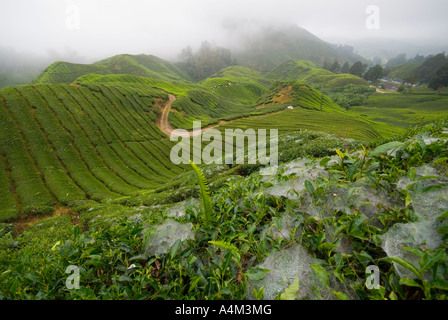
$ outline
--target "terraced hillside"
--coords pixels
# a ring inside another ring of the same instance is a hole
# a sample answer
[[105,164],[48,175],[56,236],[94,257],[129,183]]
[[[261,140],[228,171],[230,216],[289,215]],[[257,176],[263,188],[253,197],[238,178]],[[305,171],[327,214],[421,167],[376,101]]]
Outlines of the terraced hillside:
[[366,104],[362,106],[357,106],[350,109],[352,112],[360,115],[365,119],[388,124],[397,128],[408,128],[409,126],[448,118],[448,88],[443,88],[438,95],[432,90],[424,86],[413,88],[412,94],[390,93],[384,94],[380,93],[376,93],[370,96]]
[[296,60],[291,60],[281,64],[265,76],[269,79],[279,81],[301,81],[313,86],[319,86],[329,88],[342,87],[349,84],[358,85],[369,85],[366,81],[356,76],[349,74],[336,74],[319,67],[314,63],[310,61]]
[[16,218],[20,214],[45,213],[51,212],[56,205],[72,206],[82,200],[91,200],[100,201],[110,198],[136,194],[144,190],[151,190],[175,178],[184,171],[181,166],[174,166],[169,160],[169,154],[172,143],[159,131],[154,122],[156,115],[153,107],[168,97],[165,92],[149,87],[135,87],[124,83],[119,86],[106,84],[83,86],[64,84],[21,86],[2,89],[0,93],[0,157],[0,220]]
[[230,67],[210,78],[197,84],[181,81],[173,81],[129,75],[86,75],[76,79],[74,83],[90,86],[101,83],[108,83],[118,85],[125,83],[134,86],[149,86],[161,89],[176,96],[176,100],[173,104],[169,117],[171,124],[177,128],[191,129],[193,120],[201,120],[203,126],[216,124],[220,121],[231,120],[235,118],[261,114],[280,110],[279,106],[266,107],[263,111],[257,108],[260,98],[269,91],[268,82],[258,72],[242,67]]
[[59,61],[54,63],[45,69],[37,78],[33,80],[32,84],[57,83],[70,83],[82,76],[88,74],[97,74],[101,75],[116,74],[127,74],[171,81],[189,81],[188,76],[173,64],[154,56],[148,55],[132,55],[122,54],[96,62],[92,64],[77,64]]
[[294,108],[292,110],[288,109],[277,113],[242,119],[238,119],[230,123],[225,124],[219,127],[222,130],[233,128],[240,128],[244,130],[248,128],[261,129],[278,129],[280,134],[302,130],[306,130],[321,131],[332,134],[338,134],[347,138],[352,138],[367,141],[371,141],[380,138],[381,134],[377,130],[372,123],[346,111],[320,92],[303,83],[295,82],[275,83],[269,94],[263,97],[262,101],[267,105],[282,102]]
[[[156,122],[170,95],[175,96],[168,117],[171,127],[192,129],[193,120],[201,120],[203,127],[213,125],[221,131],[228,128],[279,129],[280,133],[308,130],[322,131],[365,141],[372,141],[395,132],[387,126],[348,112],[308,84],[296,81],[276,81],[294,77],[281,67],[268,78],[253,70],[238,66],[228,67],[200,83],[190,83],[174,65],[152,56],[119,55],[91,65],[55,63],[37,78],[32,85],[11,87],[0,90],[0,205],[0,220],[6,220],[38,213],[49,213],[61,206],[71,207],[90,201],[100,202],[154,192],[169,187],[190,167],[174,165],[170,160],[170,151],[174,144],[157,127]],[[318,73],[311,63],[294,61],[294,66],[307,65],[311,73]],[[333,74],[333,78],[318,78],[324,83],[335,84],[338,76]],[[285,105],[292,105],[295,110],[286,110]]]

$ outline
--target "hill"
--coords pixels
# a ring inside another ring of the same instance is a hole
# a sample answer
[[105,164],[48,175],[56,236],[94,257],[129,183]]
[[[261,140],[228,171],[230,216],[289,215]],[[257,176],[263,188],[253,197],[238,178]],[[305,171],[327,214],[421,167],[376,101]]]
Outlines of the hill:
[[[244,82],[244,78],[240,81],[233,77],[233,86],[229,85],[230,79],[216,77],[198,84],[179,81],[169,81],[129,75],[86,75],[75,80],[75,83],[89,85],[103,83],[114,83],[119,86],[122,83],[128,83],[133,86],[149,86],[161,89],[176,96],[176,100],[173,104],[169,117],[171,124],[176,128],[180,128],[191,129],[194,120],[201,120],[203,126],[215,124],[222,120],[228,120],[239,117],[253,115],[268,112],[269,108],[261,111],[256,109],[258,97],[268,89],[257,81],[251,84]],[[279,109],[278,106],[272,108]]]
[[[396,134],[399,130],[386,123],[377,122],[361,113],[346,111],[332,100],[314,88],[310,83],[329,87],[365,82],[355,76],[335,74],[318,67],[310,61],[288,61],[266,75],[242,66],[231,66],[198,83],[189,82],[177,67],[153,56],[120,55],[89,65],[70,64],[61,62],[52,65],[31,85],[0,89],[0,101],[5,107],[1,109],[0,164],[1,195],[0,215],[3,220],[41,213],[48,213],[61,206],[71,207],[86,201],[100,202],[143,193],[150,195],[185,173],[185,166],[175,166],[169,159],[170,151],[174,144],[158,129],[156,122],[170,94],[176,96],[168,115],[169,124],[175,128],[192,129],[193,121],[201,120],[203,128],[212,125],[222,131],[229,128],[278,128],[281,134],[303,130],[321,131],[363,141],[367,143]],[[295,110],[286,110],[284,106],[292,106]],[[57,83],[38,84],[47,81]]]
[[188,81],[189,79],[187,75],[173,64],[154,56],[148,55],[132,55],[122,54],[96,62],[92,64],[76,64],[65,62],[55,62],[44,70],[37,78],[32,81],[33,84],[54,83],[70,83],[82,76],[88,74],[97,74],[101,75],[116,74],[128,74],[170,81]]
[[306,30],[295,25],[288,25],[283,27],[273,27],[265,28],[257,33],[249,35],[243,38],[241,47],[234,50],[234,54],[239,64],[264,73],[271,71],[280,64],[290,60],[310,60],[317,64],[323,65],[327,61],[338,61],[341,65],[347,61],[352,63],[364,59],[351,52],[345,55],[344,50],[339,50],[334,46],[322,40]]
[[423,64],[421,63],[408,63],[396,66],[390,68],[390,72],[386,76],[390,78],[401,79],[408,79],[414,77],[416,77],[416,72],[418,68]]
[[84,200],[102,201],[106,199],[139,193],[143,190],[152,190],[173,179],[183,172],[182,166],[174,166],[169,159],[169,150],[173,145],[158,129],[154,123],[157,112],[157,104],[166,99],[166,92],[146,86],[136,87],[122,83],[121,85],[99,84],[89,86],[61,84],[22,86],[0,90],[1,112],[0,155],[1,174],[0,216],[2,220],[16,217],[20,214],[48,213],[58,206],[71,206]]
[[445,55],[445,53],[441,53],[439,54],[430,56],[422,62],[410,62],[406,63],[390,68],[390,71],[387,77],[402,79],[411,79],[415,82],[425,83],[429,83],[436,74],[441,67],[448,62],[448,59]]
[[273,70],[266,74],[266,78],[277,81],[301,81],[313,86],[320,86],[328,88],[342,87],[348,84],[359,85],[369,85],[366,81],[356,76],[349,74],[336,74],[326,70],[309,61],[290,60],[281,64]]

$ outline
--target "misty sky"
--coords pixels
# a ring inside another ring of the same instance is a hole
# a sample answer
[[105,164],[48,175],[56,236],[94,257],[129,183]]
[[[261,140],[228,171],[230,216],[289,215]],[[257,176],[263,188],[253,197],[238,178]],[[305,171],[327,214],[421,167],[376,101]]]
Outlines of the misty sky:
[[[444,45],[448,43],[448,1],[444,0],[307,0],[165,0],[17,0],[0,0],[0,47],[11,47],[20,52],[32,52],[40,54],[58,53],[75,54],[90,59],[97,59],[120,53],[141,53],[152,54],[169,59],[175,59],[181,48],[190,45],[195,48],[204,40],[212,41],[221,46],[229,46],[235,43],[239,32],[249,33],[266,24],[271,25],[293,23],[307,29],[324,40],[335,43],[350,43],[350,40],[369,37],[391,38],[414,42],[425,40]],[[376,5],[380,10],[380,30],[368,30],[366,26],[366,9],[368,5]]]

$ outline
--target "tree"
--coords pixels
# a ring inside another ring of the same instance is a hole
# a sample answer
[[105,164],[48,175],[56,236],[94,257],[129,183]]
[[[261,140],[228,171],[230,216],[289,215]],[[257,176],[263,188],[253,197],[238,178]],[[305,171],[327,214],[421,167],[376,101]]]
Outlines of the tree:
[[423,63],[425,61],[425,57],[422,55],[417,54],[416,57],[409,61],[409,62],[416,63]]
[[341,73],[349,73],[350,67],[348,63],[349,62],[344,62],[346,63],[342,66],[341,71]]
[[338,73],[340,70],[340,63],[339,65],[338,61],[335,61],[331,66],[329,71],[333,72],[334,73]]
[[446,63],[438,70],[436,74],[431,80],[428,85],[429,88],[439,91],[442,87],[448,87],[448,63]]
[[233,64],[234,64],[230,50],[225,48],[219,47],[212,44],[207,41],[204,41],[197,52],[194,54],[190,46],[184,48],[178,56],[179,61],[178,65],[190,75],[192,79],[198,81],[206,78],[216,73],[220,70]]
[[384,70],[383,69],[380,65],[376,65],[368,70],[364,77],[364,79],[373,82],[371,83],[375,83],[378,79],[382,78],[384,74]]
[[415,85],[418,81],[415,75],[411,75],[413,76],[406,77],[404,80],[405,82],[404,84],[409,94],[411,94],[413,89]]
[[361,61],[357,61],[349,70],[349,73],[356,76],[361,77],[363,77],[362,76],[364,72],[365,68]]
[[180,54],[178,55],[179,65],[181,68],[185,70],[185,72],[191,76],[195,73],[196,66],[195,62],[195,58],[193,54],[193,52],[190,46],[185,47],[187,48],[182,49]]
[[330,71],[332,65],[330,61],[326,60],[324,64],[323,69],[328,70],[326,71]]
[[428,59],[418,68],[417,69],[415,73],[418,78],[421,82],[428,83],[431,79],[435,77],[438,70],[448,62],[448,60],[443,52],[435,56],[431,57]]
[[379,57],[375,56],[373,59],[373,64],[376,65],[381,65],[382,63],[382,59]]
[[403,64],[407,62],[406,56],[407,55],[403,53],[391,59],[387,62],[387,66],[390,67],[397,66]]

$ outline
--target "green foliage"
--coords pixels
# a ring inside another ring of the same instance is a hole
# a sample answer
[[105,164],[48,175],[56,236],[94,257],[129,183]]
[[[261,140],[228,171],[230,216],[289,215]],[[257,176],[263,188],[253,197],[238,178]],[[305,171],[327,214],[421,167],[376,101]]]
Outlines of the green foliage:
[[361,61],[357,61],[350,67],[349,72],[351,74],[358,77],[362,77],[364,73],[366,68]]
[[214,217],[213,210],[214,212],[213,205],[210,193],[210,188],[206,179],[202,172],[194,163],[190,161],[190,163],[194,170],[196,174],[198,181],[200,189],[201,199],[201,208],[204,219],[205,225],[208,225]]
[[91,199],[98,201],[141,193],[141,189],[154,189],[184,171],[183,167],[174,166],[169,159],[169,151],[172,146],[145,113],[146,103],[154,104],[154,99],[163,99],[167,94],[151,87],[123,82],[119,78],[109,84],[95,84],[89,82],[91,90],[83,86],[63,85],[40,85],[3,89],[0,93],[1,100],[4,105],[2,117],[4,134],[0,139],[0,162],[2,185],[2,200],[0,204],[0,220],[7,220],[21,214],[48,213],[53,212],[53,205],[71,206],[80,200]]
[[415,72],[417,77],[420,81],[424,83],[428,83],[433,77],[435,77],[439,69],[448,62],[448,60],[444,53],[441,53],[431,57],[424,62],[423,61],[422,65],[417,68]]
[[[444,243],[433,251],[417,247],[408,250],[421,260],[417,264],[398,257],[387,257],[382,247],[382,236],[396,225],[417,222],[415,195],[443,191],[443,181],[424,186],[432,177],[417,178],[418,167],[432,166],[442,174],[447,172],[446,122],[413,128],[398,138],[381,141],[385,131],[389,137],[399,131],[346,111],[325,95],[298,80],[271,83],[258,73],[243,67],[229,67],[198,84],[186,83],[182,71],[151,57],[125,55],[108,59],[99,64],[116,75],[84,74],[74,84],[33,85],[0,90],[0,125],[0,220],[6,220],[33,213],[49,214],[56,204],[73,207],[74,214],[46,218],[39,215],[37,222],[17,236],[12,225],[0,224],[0,299],[188,299],[263,299],[269,292],[270,287],[252,288],[254,282],[278,272],[276,264],[269,270],[258,266],[274,253],[283,252],[296,245],[301,245],[309,256],[310,279],[300,279],[300,289],[312,288],[308,294],[315,298],[362,299],[446,299],[447,258],[446,253],[447,214],[440,214],[437,227]],[[190,166],[174,166],[169,159],[172,144],[155,126],[154,121],[168,92],[177,95],[172,114],[177,123],[188,127],[195,118],[210,123],[247,115],[259,115],[219,126],[220,131],[229,128],[280,129],[279,146],[280,167],[276,176],[263,177],[258,174],[259,164]],[[415,118],[432,111],[434,119],[442,114],[444,100],[417,87],[412,99],[419,99],[420,108],[431,106],[428,111],[422,111],[405,95],[370,96],[368,103],[396,102],[395,109],[416,108]],[[164,252],[152,255],[147,252],[151,236],[165,220],[189,226],[194,237],[183,240],[181,233]],[[355,79],[344,75],[329,80],[308,61],[294,64],[299,68],[304,67],[317,81],[331,87]],[[381,288],[376,290],[366,290],[364,278],[367,263],[381,268]],[[81,289],[72,291],[65,287],[66,267],[73,264],[80,268]],[[65,79],[89,71],[90,67],[61,64],[53,66]],[[320,165],[318,175],[308,166],[301,172],[295,170],[293,164],[281,164],[301,157]],[[395,202],[383,196],[381,203],[355,202],[358,192],[369,192],[373,201],[378,194],[388,194]],[[299,280],[295,280],[278,298],[295,300],[299,293]],[[347,86],[334,93],[368,95],[372,90],[365,87]],[[198,197],[198,206],[194,201],[173,216],[172,204]],[[400,278],[395,268],[397,264],[411,270],[416,279]],[[401,191],[397,185],[401,177],[408,177],[413,183]],[[283,108],[285,103],[294,105],[295,109],[269,114]],[[289,96],[289,101],[276,105],[273,100]],[[271,190],[277,188],[286,189],[278,195]],[[56,73],[47,72],[49,82]],[[425,135],[435,136],[428,142]]]
[[365,104],[370,96],[375,92],[375,88],[373,88],[366,86],[356,86],[351,84],[346,86],[332,89],[321,89],[321,92],[330,98],[337,104],[343,108],[348,109],[353,106],[361,106]]
[[220,70],[233,64],[232,54],[229,49],[224,48],[213,45],[207,41],[203,41],[197,53],[193,53],[191,47],[187,47],[182,50],[178,57],[180,61],[178,65],[188,73],[190,77],[196,81],[202,80],[215,74]]
[[294,281],[289,287],[284,290],[286,291],[280,294],[279,293],[278,300],[296,300],[299,290],[299,280],[297,276],[296,277]]
[[365,79],[372,82],[372,83],[376,83],[378,79],[381,79],[384,75],[384,71],[383,69],[380,65],[376,65],[368,70],[364,76],[364,80]]
[[404,79],[415,76],[416,72],[416,69],[421,66],[422,62],[410,62],[401,65],[392,67],[388,73],[387,76],[391,78]]
[[[250,291],[254,299],[263,299],[270,288],[251,288],[251,282],[262,280],[277,269],[268,270],[257,266],[274,252],[285,250],[294,243],[300,243],[312,259],[309,279],[317,280],[307,284],[308,278],[294,280],[277,298],[282,299],[297,299],[300,289],[312,285],[316,298],[333,297],[340,299],[445,299],[447,290],[446,277],[447,273],[446,238],[443,245],[433,250],[428,250],[417,247],[407,249],[421,261],[417,265],[397,257],[387,257],[381,247],[380,237],[394,224],[414,222],[411,208],[398,207],[394,209],[387,203],[380,204],[376,215],[363,211],[368,204],[355,204],[335,210],[328,201],[344,189],[353,195],[358,185],[370,185],[385,191],[403,202],[396,188],[396,181],[404,175],[412,177],[416,167],[437,162],[437,166],[446,166],[446,143],[441,140],[430,144],[423,144],[417,136],[430,133],[440,137],[446,123],[411,129],[397,144],[373,144],[374,152],[366,148],[353,152],[334,151],[338,157],[336,162],[325,158],[319,161],[328,173],[304,180],[305,185],[295,193],[297,198],[270,195],[264,191],[274,183],[294,181],[295,174],[286,174],[282,164],[276,176],[266,181],[257,172],[238,180],[233,179],[214,190],[213,202],[214,216],[209,225],[204,225],[204,216],[198,217],[195,204],[186,208],[183,215],[175,219],[182,223],[193,223],[194,240],[175,240],[165,253],[150,256],[145,250],[147,235],[168,217],[166,208],[87,203],[77,210],[82,225],[72,225],[71,216],[59,216],[39,221],[17,237],[12,237],[10,225],[0,225],[0,295],[5,299],[245,299]],[[381,289],[367,290],[364,275],[367,265],[377,265],[381,272]],[[70,290],[65,287],[66,269],[70,264],[80,267],[80,290]],[[394,267],[395,262],[412,271],[416,278],[399,278]],[[195,174],[206,185],[205,173],[198,170],[184,176],[192,189],[196,183],[192,178]],[[288,213],[295,218],[295,223],[284,225],[280,222]],[[281,236],[266,231],[274,226],[281,228]],[[310,137],[318,133],[303,132],[301,138]],[[442,212],[438,219],[443,223],[448,214]],[[310,212],[311,208],[318,208],[319,216]],[[209,191],[204,188],[204,198],[210,197]],[[287,146],[289,134],[283,137]],[[211,167],[204,167],[206,173]]]
[[448,87],[448,62],[447,62],[438,70],[436,74],[431,80],[428,85],[428,87],[434,90],[438,90],[443,87]]

